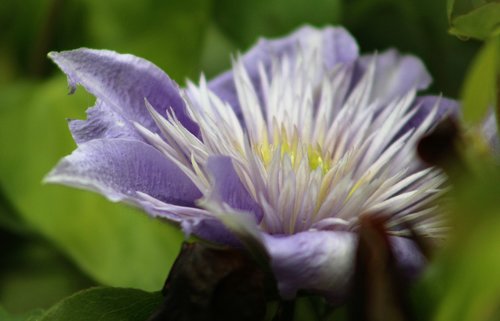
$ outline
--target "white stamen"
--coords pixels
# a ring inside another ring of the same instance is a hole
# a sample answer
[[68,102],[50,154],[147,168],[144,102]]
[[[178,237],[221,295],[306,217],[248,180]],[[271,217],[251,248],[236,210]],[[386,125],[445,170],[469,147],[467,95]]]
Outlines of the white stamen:
[[376,68],[375,59],[370,63],[360,81],[351,89],[352,69],[340,65],[330,71],[326,70],[321,57],[321,41],[315,41],[312,48],[299,48],[296,57],[279,57],[268,70],[260,63],[258,67],[259,84],[256,88],[242,61],[234,61],[233,74],[242,115],[241,120],[233,109],[208,89],[205,78],[201,77],[199,86],[189,83],[184,96],[190,117],[200,126],[200,138],[191,134],[169,110],[166,119],[147,103],[148,108],[166,141],[137,124],[140,133],[180,167],[204,194],[205,198],[200,204],[210,204],[210,211],[227,211],[229,205],[209,199],[214,189],[205,165],[209,156],[224,155],[232,159],[234,168],[249,195],[259,204],[264,213],[259,227],[272,234],[291,234],[310,229],[355,229],[360,215],[382,214],[388,216],[387,227],[395,234],[407,233],[402,225],[412,223],[415,229],[429,235],[441,235],[445,231],[443,219],[433,201],[442,194],[443,175],[435,169],[423,169],[414,152],[419,137],[430,129],[437,117],[436,106],[415,129],[402,130],[419,110],[413,107],[415,90],[388,103],[371,97]]

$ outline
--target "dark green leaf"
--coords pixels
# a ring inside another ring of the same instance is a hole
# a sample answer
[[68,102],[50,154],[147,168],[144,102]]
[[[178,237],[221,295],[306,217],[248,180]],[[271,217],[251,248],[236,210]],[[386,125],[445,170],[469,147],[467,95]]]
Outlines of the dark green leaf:
[[87,273],[100,282],[111,286],[134,287],[149,290],[158,290],[163,283],[169,268],[176,256],[182,237],[177,229],[126,206],[112,203],[98,195],[61,186],[41,184],[43,176],[57,163],[58,159],[70,153],[75,147],[66,124],[66,118],[83,118],[83,109],[93,104],[94,99],[80,90],[73,96],[66,95],[66,81],[62,76],[38,87],[28,84],[7,89],[0,96],[0,145],[2,152],[2,160],[0,164],[0,183],[8,198],[26,221],[37,230],[47,237],[66,253]]
[[39,321],[97,321],[145,321],[161,301],[162,296],[159,292],[151,293],[133,289],[113,288],[106,288],[102,287],[82,291],[64,300],[50,309]]
[[20,315],[15,315],[15,316],[8,313],[0,306],[0,320],[3,321],[37,321],[39,318],[43,313],[41,310],[33,311],[29,313],[24,313]]
[[448,0],[447,2],[448,16],[450,19],[463,14],[470,12],[479,7],[488,3],[489,2],[493,2],[490,0]]
[[451,16],[453,12],[453,8],[454,6],[455,0],[447,0],[447,15],[449,20],[451,20]]

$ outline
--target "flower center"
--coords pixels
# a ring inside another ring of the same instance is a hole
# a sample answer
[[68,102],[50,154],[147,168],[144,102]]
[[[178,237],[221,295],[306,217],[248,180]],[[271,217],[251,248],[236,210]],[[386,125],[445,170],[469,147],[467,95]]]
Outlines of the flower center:
[[271,144],[257,144],[254,148],[255,153],[259,156],[266,168],[270,166],[272,159],[274,155],[280,155],[281,159],[285,157],[289,158],[293,168],[297,168],[302,162],[306,162],[311,170],[315,170],[320,167],[323,173],[325,173],[331,168],[331,161],[327,155],[323,155],[323,151],[319,145],[315,147],[309,144],[305,145],[300,144],[297,139],[293,139],[291,142],[287,140]]
[[[409,222],[415,222],[428,234],[439,233],[441,223],[431,202],[439,195],[444,178],[437,170],[422,169],[415,156],[415,145],[419,138],[435,122],[435,110],[428,115],[418,128],[402,130],[416,111],[414,105],[415,91],[408,92],[404,97],[382,104],[372,98],[374,67],[369,68],[354,88],[343,85],[351,80],[350,69],[340,69],[335,73],[325,73],[322,63],[311,58],[297,57],[293,62],[286,59],[272,69],[272,75],[261,72],[261,88],[256,88],[241,62],[236,62],[233,72],[239,103],[239,111],[223,101],[208,89],[203,78],[199,87],[191,84],[187,92],[187,103],[190,116],[199,125],[201,138],[194,137],[171,113],[167,119],[151,111],[168,142],[149,135],[149,139],[184,171],[199,188],[207,199],[216,194],[216,187],[210,177],[210,170],[205,166],[211,156],[223,156],[230,158],[235,171],[245,190],[262,210],[261,228],[271,234],[291,234],[312,229],[328,230],[335,229],[356,229],[359,216],[382,213],[388,217],[388,228],[395,233],[401,232],[401,226]],[[220,204],[221,213],[229,204]],[[233,206],[239,201],[231,198]]]

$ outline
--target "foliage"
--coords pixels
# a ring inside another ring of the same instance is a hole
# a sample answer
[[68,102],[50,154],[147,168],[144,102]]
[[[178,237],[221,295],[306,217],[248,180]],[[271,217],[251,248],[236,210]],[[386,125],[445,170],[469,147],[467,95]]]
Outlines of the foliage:
[[471,37],[484,40],[494,35],[500,35],[500,27],[499,23],[500,19],[500,2],[493,0],[477,0],[473,1],[467,0],[448,0],[448,15],[450,22],[450,32],[460,37],[468,38]]
[[483,47],[474,60],[472,64],[464,84],[462,95],[464,118],[465,121],[476,123],[482,122],[487,113],[489,108],[494,107],[498,103],[496,94],[500,85],[499,75],[500,73],[500,35],[489,40]]
[[112,321],[128,321],[145,320],[154,310],[160,302],[161,296],[158,292],[154,293],[149,293],[138,290],[132,289],[110,288],[102,287],[100,288],[93,288],[79,292],[65,299],[50,309],[40,318],[36,321],[64,321],[68,320],[79,321],[101,320]]

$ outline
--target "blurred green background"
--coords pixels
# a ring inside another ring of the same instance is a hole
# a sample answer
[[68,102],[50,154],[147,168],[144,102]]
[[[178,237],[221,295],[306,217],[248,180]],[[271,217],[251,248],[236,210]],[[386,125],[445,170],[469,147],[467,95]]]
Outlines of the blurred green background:
[[0,321],[4,310],[16,314],[36,309],[45,309],[64,297],[93,285],[131,287],[151,291],[159,290],[178,251],[183,237],[177,229],[120,204],[113,204],[95,194],[59,186],[41,185],[42,178],[61,157],[71,152],[75,146],[66,125],[65,118],[85,118],[85,108],[93,105],[94,99],[81,89],[73,96],[68,96],[66,79],[46,57],[47,52],[83,47],[104,48],[137,55],[154,62],[181,85],[189,78],[196,81],[202,71],[210,78],[230,66],[230,54],[248,49],[260,36],[275,37],[283,35],[304,24],[320,26],[328,24],[345,26],[358,41],[362,52],[381,51],[392,46],[422,58],[434,78],[430,92],[456,98],[459,94],[466,70],[481,44],[476,41],[463,41],[449,34],[445,1],[430,0],[142,0],[2,0],[0,4],[0,290]]

